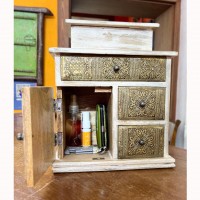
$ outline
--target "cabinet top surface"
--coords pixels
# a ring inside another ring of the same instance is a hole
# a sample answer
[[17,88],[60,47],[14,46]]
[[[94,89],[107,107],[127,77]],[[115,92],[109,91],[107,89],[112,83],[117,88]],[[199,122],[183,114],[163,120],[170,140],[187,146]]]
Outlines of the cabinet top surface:
[[65,21],[67,24],[71,24],[73,26],[85,26],[104,27],[121,28],[132,28],[149,29],[154,29],[159,27],[160,26],[159,23],[147,23],[129,22],[119,22],[103,21],[85,20],[70,19],[66,19]]
[[49,52],[53,55],[58,54],[90,54],[111,55],[118,55],[137,56],[160,56],[173,57],[178,55],[178,52],[174,51],[147,51],[137,50],[137,51],[126,49],[96,49],[90,48],[92,49],[86,48],[55,48],[51,47],[53,48],[49,48]]

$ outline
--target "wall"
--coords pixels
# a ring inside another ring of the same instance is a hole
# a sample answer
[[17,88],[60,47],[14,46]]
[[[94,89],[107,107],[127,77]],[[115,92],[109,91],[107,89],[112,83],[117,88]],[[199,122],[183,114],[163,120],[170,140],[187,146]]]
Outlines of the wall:
[[186,20],[187,22],[186,15],[186,0],[182,0],[181,3],[181,12],[180,41],[179,60],[178,73],[177,92],[177,96],[176,119],[180,119],[181,120],[181,124],[180,125],[177,133],[176,146],[183,148],[187,148],[186,142],[187,144],[186,124],[186,109],[187,89],[187,58],[186,51],[187,47],[186,28],[187,27]]
[[[53,16],[45,16],[44,27],[44,86],[54,86],[54,91],[55,89],[55,81],[54,62],[53,58],[50,54],[48,50],[51,47],[57,47],[57,0],[36,0],[32,1],[22,0],[14,0],[14,5],[17,6],[39,7],[44,7],[49,9],[53,14]],[[14,111],[17,112],[22,112],[20,111]]]

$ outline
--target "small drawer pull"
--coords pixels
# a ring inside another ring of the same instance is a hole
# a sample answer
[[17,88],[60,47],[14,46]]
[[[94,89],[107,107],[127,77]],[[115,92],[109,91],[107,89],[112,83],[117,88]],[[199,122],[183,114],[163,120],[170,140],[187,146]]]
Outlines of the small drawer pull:
[[141,139],[140,139],[138,143],[142,146],[145,144],[145,141]]
[[24,138],[24,134],[22,133],[17,133],[17,137],[16,135],[17,140],[23,140]]
[[140,107],[143,108],[145,107],[146,103],[143,101],[142,100],[139,104]]
[[113,68],[114,72],[118,72],[120,68],[119,66],[114,66]]

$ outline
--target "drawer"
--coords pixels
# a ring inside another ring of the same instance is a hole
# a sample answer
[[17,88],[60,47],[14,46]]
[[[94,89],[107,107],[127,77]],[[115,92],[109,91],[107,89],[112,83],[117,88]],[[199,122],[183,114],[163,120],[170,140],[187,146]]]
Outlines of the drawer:
[[146,158],[163,157],[164,153],[164,127],[162,126],[119,126],[118,129],[118,158],[122,159],[135,158]]
[[119,87],[118,90],[118,118],[121,120],[163,120],[165,117],[165,88],[151,87]]
[[76,80],[74,81],[82,80],[111,81],[165,81],[166,77],[166,58],[154,57],[150,58],[144,57],[123,57],[89,56],[61,56],[61,81]]
[[33,13],[21,12],[15,12],[14,15],[14,75],[21,76],[28,76],[35,77],[37,73],[37,21],[37,14]]
[[70,27],[68,35],[70,35],[71,41],[71,48],[81,48],[100,49],[98,48],[105,49],[116,49],[139,50],[143,50],[152,51],[153,43],[153,37],[154,29],[159,27],[159,24],[155,23],[142,23],[120,22],[111,22],[105,21],[107,22],[92,20],[85,20],[69,19],[64,20]]

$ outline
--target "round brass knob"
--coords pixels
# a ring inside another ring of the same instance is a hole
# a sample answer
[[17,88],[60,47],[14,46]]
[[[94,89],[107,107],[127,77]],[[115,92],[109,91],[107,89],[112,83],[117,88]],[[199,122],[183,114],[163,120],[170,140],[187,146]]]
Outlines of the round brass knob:
[[142,146],[145,144],[145,141],[141,139],[140,139],[138,143]]
[[114,72],[118,72],[120,68],[119,66],[114,66],[113,68]]
[[143,108],[145,107],[146,103],[143,101],[142,100],[139,104],[140,107]]

